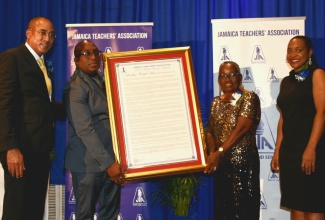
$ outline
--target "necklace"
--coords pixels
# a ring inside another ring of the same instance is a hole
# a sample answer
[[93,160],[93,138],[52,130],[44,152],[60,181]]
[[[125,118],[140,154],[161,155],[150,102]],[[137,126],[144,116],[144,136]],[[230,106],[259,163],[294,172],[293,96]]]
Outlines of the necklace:
[[307,76],[308,76],[310,72],[308,68],[308,62],[306,62],[301,68],[298,72],[295,73],[295,79],[299,82],[304,81]]
[[[232,94],[230,100],[230,102],[226,102],[232,105],[233,106],[235,106],[241,97],[242,96],[242,92],[243,91],[239,90],[233,93]],[[221,91],[221,95],[225,94],[224,91]],[[224,99],[221,100],[225,101]]]
[[235,106],[242,95],[242,92],[241,91],[237,91],[233,93],[231,99],[230,104],[231,102],[231,105]]

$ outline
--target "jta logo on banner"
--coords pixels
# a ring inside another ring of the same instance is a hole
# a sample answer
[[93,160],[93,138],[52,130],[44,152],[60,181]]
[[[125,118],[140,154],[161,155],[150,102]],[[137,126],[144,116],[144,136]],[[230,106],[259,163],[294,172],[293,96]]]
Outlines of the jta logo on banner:
[[133,202],[133,206],[147,206],[147,203],[144,191],[145,190],[141,187],[137,187],[135,191]]

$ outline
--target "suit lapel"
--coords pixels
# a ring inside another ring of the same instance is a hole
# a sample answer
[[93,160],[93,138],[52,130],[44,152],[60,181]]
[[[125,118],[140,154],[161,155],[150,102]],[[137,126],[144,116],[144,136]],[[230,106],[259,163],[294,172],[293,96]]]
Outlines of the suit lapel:
[[[29,64],[30,68],[32,68],[32,72],[39,76],[35,78],[43,79],[40,81],[40,85],[42,88],[42,92],[46,95],[48,96],[48,92],[47,89],[46,84],[43,73],[34,57],[24,44],[23,43],[20,47],[20,48],[22,55],[28,64]],[[53,81],[51,77],[50,77],[52,84],[53,82]],[[53,95],[53,91],[52,89],[52,93]]]
[[41,69],[40,69],[38,64],[37,63],[37,62],[34,57],[27,48],[24,44],[20,46],[22,53],[22,54],[26,61],[30,66],[33,70],[34,73],[40,74],[42,75],[43,74]]
[[105,101],[106,99],[106,97],[102,90],[101,90],[97,84],[90,76],[78,69],[79,74],[82,79],[93,88],[94,91],[100,95],[100,97],[104,99]]

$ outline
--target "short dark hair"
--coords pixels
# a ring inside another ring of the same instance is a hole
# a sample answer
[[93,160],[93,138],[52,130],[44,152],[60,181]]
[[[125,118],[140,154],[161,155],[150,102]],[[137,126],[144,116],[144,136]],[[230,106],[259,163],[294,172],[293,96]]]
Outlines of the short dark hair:
[[33,18],[29,21],[28,25],[28,29],[33,29],[36,24],[37,21],[43,19],[47,20],[52,23],[51,20],[43,16],[38,16]]
[[294,39],[299,39],[304,40],[305,44],[306,44],[307,50],[313,49],[313,45],[311,39],[309,37],[301,35],[296,35],[298,36],[294,36],[293,39],[292,37],[290,41]]
[[90,43],[96,46],[97,47],[92,41],[88,40],[84,40],[82,41],[81,41],[75,45],[74,51],[74,55],[75,59],[79,59],[81,55],[81,53],[87,43]]
[[235,62],[233,61],[226,61],[222,63],[221,63],[219,67],[219,73],[220,71],[222,66],[228,64],[229,64],[235,67],[236,73],[237,73],[241,74],[239,65]]
[[[313,45],[311,39],[309,37],[301,35],[297,35],[297,36],[292,37],[289,42],[293,40],[294,39],[300,39],[304,41],[306,45],[307,49],[307,51],[312,50],[313,50]],[[311,58],[312,64],[313,66],[318,67],[318,64],[317,59],[314,53],[313,52]]]

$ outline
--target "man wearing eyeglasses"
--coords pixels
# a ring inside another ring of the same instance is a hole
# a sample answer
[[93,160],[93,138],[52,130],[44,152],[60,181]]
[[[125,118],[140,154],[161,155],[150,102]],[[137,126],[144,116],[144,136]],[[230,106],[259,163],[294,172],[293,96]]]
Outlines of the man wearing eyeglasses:
[[105,92],[102,87],[102,75],[98,74],[101,62],[101,53],[95,44],[87,40],[79,42],[75,47],[74,52],[74,60],[76,68],[74,73],[64,88],[64,96],[63,101],[68,117],[68,146],[66,151],[65,164],[65,168],[71,172],[73,186],[76,202],[76,208],[75,215],[77,220],[91,219],[94,215],[97,201],[99,205],[98,210],[98,219],[106,220],[117,219],[120,207],[120,186],[124,181],[124,169],[115,161],[115,157],[113,149],[109,117]]
[[55,39],[55,32],[54,27],[51,21],[44,17],[37,17],[30,20],[26,33],[27,41],[16,48],[10,49],[0,54],[0,151],[1,161],[4,171],[5,191],[3,205],[3,213],[2,220],[24,220],[28,219],[39,220],[43,220],[45,202],[48,184],[50,164],[50,152],[54,144],[54,105],[52,97],[52,77],[46,67],[39,64],[37,60],[40,58],[44,61],[44,55],[51,49]]

